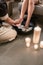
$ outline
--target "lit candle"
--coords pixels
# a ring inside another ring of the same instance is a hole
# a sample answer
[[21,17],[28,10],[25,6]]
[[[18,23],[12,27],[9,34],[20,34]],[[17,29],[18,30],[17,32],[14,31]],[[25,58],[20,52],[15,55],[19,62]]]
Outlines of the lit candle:
[[43,48],[43,41],[41,41],[40,44],[40,48]]
[[30,47],[30,43],[26,43],[26,47]]
[[39,49],[38,48],[38,44],[35,44],[34,47],[35,50]]
[[34,28],[33,40],[33,43],[39,43],[41,31],[41,28],[38,26]]
[[30,47],[31,39],[32,38],[27,37],[26,39],[25,37],[26,47]]

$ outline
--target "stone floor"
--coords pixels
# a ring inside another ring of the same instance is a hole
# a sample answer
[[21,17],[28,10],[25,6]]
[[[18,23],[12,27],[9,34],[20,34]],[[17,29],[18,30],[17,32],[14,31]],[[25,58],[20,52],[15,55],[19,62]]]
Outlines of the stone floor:
[[[4,44],[0,45],[0,65],[43,65],[43,49],[38,48],[40,49],[36,51],[35,51],[33,47],[33,44],[31,42],[31,47],[30,48],[26,48],[25,43],[25,38],[28,37],[32,38],[33,36],[33,32],[32,34],[24,35],[18,35],[16,39],[11,42]],[[14,18],[12,19],[18,18],[19,15],[17,15],[17,8],[15,8],[14,12],[13,10],[14,13],[12,17]],[[43,24],[40,24],[42,28],[41,36],[40,40],[43,40]],[[16,11],[15,12],[15,10],[16,10]]]

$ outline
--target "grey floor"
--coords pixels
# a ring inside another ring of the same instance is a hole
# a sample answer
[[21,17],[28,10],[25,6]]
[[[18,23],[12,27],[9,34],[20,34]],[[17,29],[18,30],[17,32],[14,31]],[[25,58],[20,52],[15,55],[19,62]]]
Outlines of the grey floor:
[[[13,41],[8,43],[10,43],[2,44],[2,45],[0,45],[0,65],[43,65],[43,49],[41,49],[39,48],[39,50],[35,51],[33,47],[33,43],[31,43],[31,47],[30,48],[26,48],[26,46],[25,46],[25,41],[24,41],[26,37],[29,37],[32,38],[33,37],[33,33],[32,34],[28,34],[28,35],[18,35],[17,38]],[[17,12],[17,9],[15,9],[13,12],[15,12],[13,15],[14,16],[13,18],[15,19],[17,17],[17,13],[16,12]],[[42,28],[42,33],[41,33],[41,37],[40,40],[43,40],[43,24],[40,24]],[[15,11],[16,10],[16,12]],[[14,15],[15,15],[15,16]],[[15,18],[14,17],[15,17]]]

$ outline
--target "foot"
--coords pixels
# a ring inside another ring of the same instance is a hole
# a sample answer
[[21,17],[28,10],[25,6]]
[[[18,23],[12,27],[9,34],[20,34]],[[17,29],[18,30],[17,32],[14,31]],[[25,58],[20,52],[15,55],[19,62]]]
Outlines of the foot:
[[15,24],[21,24],[21,23],[23,19],[21,18],[15,20]]
[[30,22],[26,21],[26,23],[24,27],[27,29],[29,26]]

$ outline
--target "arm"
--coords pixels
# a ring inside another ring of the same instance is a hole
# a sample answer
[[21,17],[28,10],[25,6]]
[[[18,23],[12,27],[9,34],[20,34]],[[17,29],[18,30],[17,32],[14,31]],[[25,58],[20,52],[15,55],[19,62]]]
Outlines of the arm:
[[8,16],[8,12],[5,16],[1,17],[0,16],[1,20],[6,20],[4,21],[10,24],[13,25],[15,24],[15,21]]
[[5,2],[1,3],[0,1],[0,19],[5,21],[6,22],[7,22],[12,25],[15,24],[15,21],[8,16],[8,14],[7,3]]

